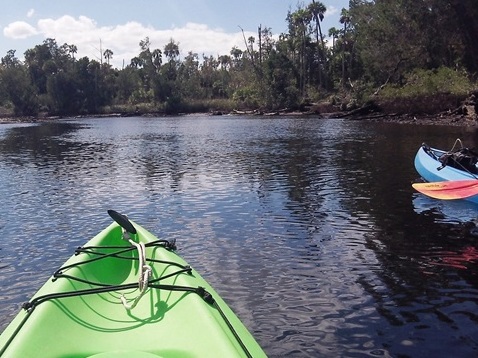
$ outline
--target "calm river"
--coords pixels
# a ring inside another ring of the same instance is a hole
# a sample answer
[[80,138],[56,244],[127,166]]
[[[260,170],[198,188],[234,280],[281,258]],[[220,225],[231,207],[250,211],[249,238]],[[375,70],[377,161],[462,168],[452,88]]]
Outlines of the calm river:
[[0,331],[46,279],[81,245],[111,222],[106,212],[110,208],[124,213],[163,239],[176,239],[179,253],[207,279],[226,300],[271,357],[363,357],[476,357],[478,353],[478,238],[469,235],[470,226],[478,216],[478,207],[458,202],[438,202],[415,193],[409,184],[418,177],[413,166],[414,154],[422,142],[449,150],[458,136],[470,147],[478,145],[478,132],[474,129],[372,123],[334,119],[187,116],[164,118],[118,118],[58,120],[31,124],[0,124]]

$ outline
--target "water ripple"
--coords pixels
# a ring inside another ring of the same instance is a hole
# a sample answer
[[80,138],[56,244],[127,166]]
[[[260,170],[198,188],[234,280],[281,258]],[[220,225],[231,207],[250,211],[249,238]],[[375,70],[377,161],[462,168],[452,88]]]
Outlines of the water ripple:
[[[19,308],[73,251],[110,222],[105,210],[112,208],[127,214],[162,238],[176,239],[180,254],[210,282],[238,314],[271,357],[361,356],[382,357],[433,355],[441,356],[473,356],[478,348],[476,337],[478,322],[476,271],[477,252],[476,239],[465,234],[465,230],[474,219],[473,209],[429,201],[411,192],[410,182],[415,175],[411,162],[415,149],[433,130],[314,118],[249,118],[190,116],[192,117],[89,119],[52,121],[30,126],[16,125],[0,126],[0,192],[5,203],[0,209],[0,280],[2,287],[0,306],[0,328],[4,327]],[[437,132],[434,137],[441,140],[444,132]]]

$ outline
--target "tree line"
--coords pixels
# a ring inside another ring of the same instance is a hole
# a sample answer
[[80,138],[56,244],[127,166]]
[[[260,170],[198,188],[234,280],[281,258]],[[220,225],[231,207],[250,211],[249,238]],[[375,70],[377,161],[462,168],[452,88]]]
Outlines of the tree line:
[[[478,2],[471,0],[350,0],[348,9],[342,9],[338,26],[325,30],[321,26],[327,10],[323,3],[313,0],[308,3],[300,3],[286,14],[287,31],[275,37],[268,27],[258,26],[257,36],[244,37],[244,48],[233,47],[229,53],[215,57],[190,52],[181,59],[179,44],[172,39],[161,49],[152,47],[148,37],[139,41],[139,54],[120,70],[109,65],[114,53],[107,48],[103,53],[103,59],[76,58],[77,48],[74,44],[59,45],[52,37],[24,53],[24,62],[17,59],[15,50],[9,50],[0,62],[0,107],[10,109],[17,115],[37,115],[41,113],[56,115],[94,114],[109,111],[158,111],[168,113],[199,111],[241,109],[261,109],[265,110],[298,109],[306,103],[343,96],[363,101],[379,94],[382,89],[402,89],[414,82],[426,87],[426,83],[417,79],[427,78],[427,83],[437,74],[445,78],[444,83],[458,82],[473,86],[478,65]],[[450,91],[441,85],[433,87],[432,91]]]

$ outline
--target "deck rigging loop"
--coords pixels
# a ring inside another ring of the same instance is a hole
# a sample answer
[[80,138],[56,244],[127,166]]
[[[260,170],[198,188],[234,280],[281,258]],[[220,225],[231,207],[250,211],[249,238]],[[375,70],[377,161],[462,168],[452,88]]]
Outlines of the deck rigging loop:
[[123,305],[127,310],[133,309],[145,293],[148,287],[149,280],[151,276],[152,272],[152,268],[146,262],[146,249],[144,243],[141,242],[137,243],[132,239],[128,231],[123,228],[123,239],[129,242],[133,246],[137,249],[138,253],[139,263],[139,270],[138,287],[139,291],[138,295],[134,298],[131,304],[129,304],[125,296],[122,294],[120,298]]

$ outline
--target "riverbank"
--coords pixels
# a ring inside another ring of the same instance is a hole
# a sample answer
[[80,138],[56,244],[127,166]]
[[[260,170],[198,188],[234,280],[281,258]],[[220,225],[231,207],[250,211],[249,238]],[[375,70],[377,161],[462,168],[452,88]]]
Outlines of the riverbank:
[[357,120],[377,122],[387,122],[403,124],[432,125],[461,126],[478,126],[478,121],[474,117],[464,114],[448,113],[429,114],[409,114],[387,113],[375,113],[362,115],[338,114],[336,118],[347,118],[351,120]]
[[[460,103],[455,109],[450,109],[435,113],[420,113],[415,106],[408,104],[406,110],[382,103],[378,104],[371,102],[357,108],[353,108],[349,110],[338,110],[338,108],[329,104],[311,104],[295,111],[284,110],[269,112],[258,110],[244,110],[222,111],[218,110],[200,114],[207,114],[213,116],[235,115],[240,116],[275,117],[286,116],[330,118],[346,119],[356,121],[389,122],[405,124],[430,125],[465,126],[478,126],[478,104],[475,98],[475,94]],[[153,117],[159,117],[168,116],[168,114],[157,112],[136,112],[96,114],[77,116],[62,117],[58,116],[49,116],[45,114],[37,116],[15,116],[3,113],[0,113],[0,124],[17,123],[33,123],[43,121],[48,121],[62,118],[103,117],[130,117],[134,116]],[[193,115],[198,113],[179,113],[178,115]],[[399,111],[394,112],[395,108]]]

